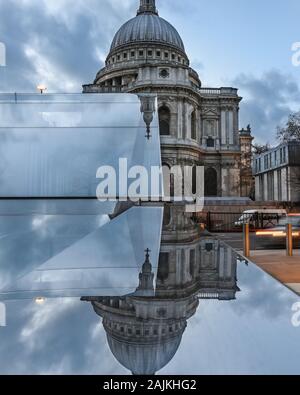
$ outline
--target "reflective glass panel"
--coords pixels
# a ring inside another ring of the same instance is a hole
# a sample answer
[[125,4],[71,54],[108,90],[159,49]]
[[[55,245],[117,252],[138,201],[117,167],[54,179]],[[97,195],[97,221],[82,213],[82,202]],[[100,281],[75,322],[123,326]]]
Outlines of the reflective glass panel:
[[[151,166],[160,166],[160,147],[155,95],[148,98],[127,94],[87,94],[21,95],[17,95],[0,95],[0,127],[1,183],[0,197],[95,197],[98,184],[105,177],[106,171],[97,179],[97,172],[100,167],[112,167],[115,172],[114,188],[109,188],[108,195],[128,197],[128,188],[120,186],[119,174],[128,176],[129,169],[136,166],[144,167],[150,175]],[[139,195],[151,196],[151,181],[146,181],[149,190],[138,191]],[[150,109],[150,116],[145,123],[145,113]],[[160,188],[156,195],[160,194]]]

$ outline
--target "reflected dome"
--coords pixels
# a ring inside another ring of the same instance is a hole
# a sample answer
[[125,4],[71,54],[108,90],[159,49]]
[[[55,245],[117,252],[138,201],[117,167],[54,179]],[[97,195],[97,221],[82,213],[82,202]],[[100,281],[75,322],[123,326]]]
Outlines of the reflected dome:
[[182,339],[182,330],[173,337],[162,340],[157,339],[156,341],[147,343],[144,337],[140,342],[131,340],[125,341],[125,339],[119,340],[107,332],[107,337],[109,346],[114,356],[119,362],[123,366],[135,375],[153,375],[167,365],[174,357],[178,349]]
[[182,340],[183,334],[187,326],[187,321],[195,312],[198,306],[198,301],[193,298],[174,300],[162,299],[137,296],[132,294],[124,297],[86,297],[81,299],[91,302],[95,312],[103,319],[102,323],[106,333],[109,346],[111,351],[118,362],[135,375],[154,375],[167,365],[172,360],[176,353]]

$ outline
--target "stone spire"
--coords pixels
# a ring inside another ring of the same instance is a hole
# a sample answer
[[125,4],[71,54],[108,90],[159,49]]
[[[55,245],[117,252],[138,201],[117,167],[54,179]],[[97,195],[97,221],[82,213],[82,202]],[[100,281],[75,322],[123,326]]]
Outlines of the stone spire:
[[153,14],[158,15],[158,12],[156,8],[155,1],[156,0],[140,0],[140,6],[138,11],[137,14],[138,15],[145,13],[149,13]]
[[142,271],[139,275],[139,286],[136,291],[135,295],[140,296],[150,296],[153,294],[154,288],[153,282],[154,278],[154,274],[152,271],[152,265],[150,261],[150,250],[148,249],[144,252],[146,253],[145,260],[144,265],[143,263]]

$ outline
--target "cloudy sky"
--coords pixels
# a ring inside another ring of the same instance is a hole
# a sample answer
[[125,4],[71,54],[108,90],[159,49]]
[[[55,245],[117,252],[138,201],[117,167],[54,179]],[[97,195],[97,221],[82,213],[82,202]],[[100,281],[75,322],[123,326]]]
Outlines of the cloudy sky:
[[[251,122],[255,136],[262,141],[273,141],[276,125],[284,122],[290,111],[298,109],[300,94],[300,67],[292,66],[292,44],[300,41],[298,17],[300,10],[299,0],[251,0],[209,0],[156,0],[160,15],[173,23],[182,36],[192,65],[199,73],[204,86],[237,86],[244,99],[241,109],[241,128]],[[0,42],[5,44],[7,51],[7,67],[0,67],[0,91],[11,92],[31,92],[35,90],[38,83],[45,83],[50,92],[81,92],[81,84],[91,82],[103,64],[114,34],[120,25],[135,14],[139,0],[0,0]]]
[[[237,294],[237,300],[223,302],[210,300],[201,300],[195,315],[188,320],[186,329],[177,353],[167,366],[158,373],[167,375],[187,374],[299,374],[299,363],[300,353],[299,342],[300,328],[296,328],[291,325],[292,312],[291,307],[299,298],[255,266],[238,265],[238,285],[242,291]],[[48,299],[41,305],[29,300],[16,300],[7,303],[7,327],[0,328],[0,373],[5,374],[117,374],[128,374],[129,372],[117,362],[109,348],[105,333],[100,317],[95,314],[90,304],[76,299]]]

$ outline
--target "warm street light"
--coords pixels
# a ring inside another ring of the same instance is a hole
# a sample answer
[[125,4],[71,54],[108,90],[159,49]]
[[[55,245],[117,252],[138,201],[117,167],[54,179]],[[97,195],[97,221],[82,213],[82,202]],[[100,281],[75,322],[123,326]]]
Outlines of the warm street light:
[[35,299],[35,303],[39,305],[42,305],[45,301],[46,299],[43,297],[38,297]]
[[37,86],[37,88],[40,92],[42,95],[46,89],[47,91],[47,87],[41,84]]

